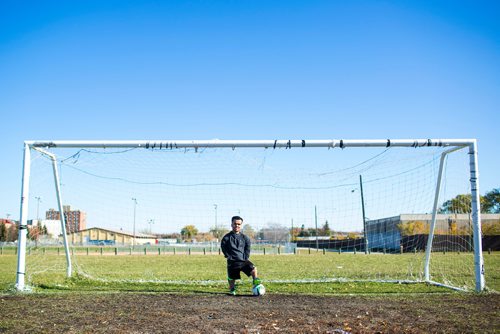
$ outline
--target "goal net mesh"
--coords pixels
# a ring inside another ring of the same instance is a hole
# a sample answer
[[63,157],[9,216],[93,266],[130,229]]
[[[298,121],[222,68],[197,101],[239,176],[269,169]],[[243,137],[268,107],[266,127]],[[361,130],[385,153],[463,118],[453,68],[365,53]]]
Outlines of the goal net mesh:
[[[252,238],[252,258],[259,266],[263,277],[270,282],[384,281],[391,282],[420,282],[424,280],[424,263],[441,156],[444,149],[439,147],[338,149],[318,148],[156,148],[86,149],[50,148],[50,152],[56,155],[60,174],[61,195],[67,221],[67,234],[74,271],[80,277],[106,282],[123,281],[148,282],[181,282],[203,284],[226,281],[224,259],[219,250],[220,238],[230,230],[230,218],[236,214],[244,218],[245,232]],[[474,276],[468,152],[464,148],[448,155],[444,168],[430,267],[431,280],[463,289],[474,289]],[[32,149],[29,218],[31,222],[27,253],[27,277],[29,284],[39,285],[58,277],[63,282],[66,264],[61,234],[51,161],[44,155]],[[272,265],[285,260],[292,263],[286,273],[274,270]],[[193,271],[193,265],[201,270]]]

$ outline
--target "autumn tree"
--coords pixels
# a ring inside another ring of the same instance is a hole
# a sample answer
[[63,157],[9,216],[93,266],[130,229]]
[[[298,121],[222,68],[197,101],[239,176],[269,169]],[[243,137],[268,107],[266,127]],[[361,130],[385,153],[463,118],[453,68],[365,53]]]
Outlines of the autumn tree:
[[483,223],[482,226],[482,231],[483,235],[500,235],[500,221],[496,221],[496,222]]
[[319,233],[319,235],[328,236],[332,235],[331,234],[331,230],[329,226],[328,220],[326,220],[324,224]]
[[19,227],[18,223],[14,223],[16,224],[12,225],[8,228],[7,229],[7,234],[6,241],[10,241],[12,242],[17,240],[18,238],[18,227]]
[[[460,194],[450,200],[444,202],[439,209],[439,213],[447,214],[448,213],[471,213],[471,194]],[[480,196],[481,213],[500,213],[500,188],[496,188],[482,196]]]
[[218,240],[221,240],[224,235],[229,232],[229,231],[230,230],[225,227],[218,226],[216,227],[212,227],[209,232]]
[[300,235],[301,231],[301,228],[295,227],[292,229],[291,230],[291,240],[294,241],[295,241],[298,236],[302,236]]
[[303,223],[300,229],[300,231],[298,235],[300,237],[305,237],[309,236],[309,234],[308,230],[305,229],[305,225]]
[[420,234],[429,234],[429,232],[430,228],[428,224],[422,221],[410,221],[406,222],[400,223],[397,226],[400,231],[401,235],[406,236]]
[[0,242],[2,242],[7,241],[7,229],[4,223],[2,223],[4,222],[0,223]]
[[482,212],[491,213],[500,213],[500,188],[497,188],[485,194],[484,199],[481,203],[482,207]]
[[181,235],[183,240],[187,240],[189,241],[193,239],[198,233],[198,229],[193,225],[187,225],[181,229]]

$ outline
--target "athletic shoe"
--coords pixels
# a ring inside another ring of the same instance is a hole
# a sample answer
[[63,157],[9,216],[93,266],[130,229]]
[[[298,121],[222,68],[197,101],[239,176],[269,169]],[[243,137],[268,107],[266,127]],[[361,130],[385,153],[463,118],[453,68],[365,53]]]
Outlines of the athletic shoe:
[[229,293],[230,295],[235,296],[236,294],[236,288],[232,289],[229,291]]
[[262,280],[258,278],[254,278],[256,279],[253,279],[253,286],[256,286],[262,283]]

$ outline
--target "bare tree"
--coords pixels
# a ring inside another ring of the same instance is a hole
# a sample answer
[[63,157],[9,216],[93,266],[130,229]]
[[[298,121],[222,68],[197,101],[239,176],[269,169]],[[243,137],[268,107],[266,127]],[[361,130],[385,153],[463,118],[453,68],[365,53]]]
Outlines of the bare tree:
[[270,222],[272,223],[268,223],[267,227],[261,229],[259,234],[261,235],[264,240],[266,240],[270,241],[274,243],[281,243],[288,242],[289,236],[289,228],[278,223],[274,223]]
[[250,239],[255,240],[256,234],[256,232],[251,225],[245,223],[242,229],[242,233],[243,233],[249,237]]

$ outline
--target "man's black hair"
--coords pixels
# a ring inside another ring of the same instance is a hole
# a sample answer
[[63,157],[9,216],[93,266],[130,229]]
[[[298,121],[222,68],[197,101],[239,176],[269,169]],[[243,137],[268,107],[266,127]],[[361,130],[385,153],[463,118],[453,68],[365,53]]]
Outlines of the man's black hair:
[[235,222],[233,221],[238,220],[244,221],[242,220],[244,219],[239,216],[234,216],[231,218],[231,222]]

